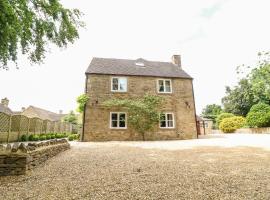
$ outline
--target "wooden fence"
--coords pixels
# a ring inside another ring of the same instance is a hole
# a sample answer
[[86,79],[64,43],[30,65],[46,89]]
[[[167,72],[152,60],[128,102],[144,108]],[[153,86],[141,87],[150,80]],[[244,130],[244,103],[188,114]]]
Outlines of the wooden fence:
[[9,142],[14,142],[19,141],[21,135],[26,134],[24,135],[36,134],[57,133],[70,133],[75,132],[75,133],[79,131],[77,126],[69,123],[58,121],[54,121],[44,120],[37,118],[29,118],[23,115],[9,115],[5,113],[1,112],[0,113],[0,143]]

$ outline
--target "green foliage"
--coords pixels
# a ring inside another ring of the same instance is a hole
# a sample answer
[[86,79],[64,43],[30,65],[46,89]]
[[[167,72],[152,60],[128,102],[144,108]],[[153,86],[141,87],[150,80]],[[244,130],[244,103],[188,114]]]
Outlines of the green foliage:
[[4,63],[2,67],[8,69],[7,64],[8,60],[16,62],[19,49],[22,54],[27,54],[31,62],[38,63],[44,59],[45,53],[48,48],[48,44],[51,43],[59,47],[66,47],[69,42],[73,43],[79,36],[78,32],[78,28],[83,26],[83,23],[79,19],[81,15],[80,11],[76,9],[68,9],[63,7],[59,0],[22,0],[18,1],[10,0],[1,0],[0,5],[0,63]]
[[50,135],[51,139],[55,139],[56,138],[56,134],[52,133]]
[[44,141],[42,140],[46,140],[46,135],[43,134],[39,136],[39,140]]
[[103,105],[109,107],[118,107],[125,108],[128,112],[128,123],[137,131],[142,134],[143,138],[144,139],[145,139],[144,135],[146,131],[152,130],[153,126],[159,122],[159,114],[158,110],[163,98],[156,96],[147,94],[143,98],[131,99],[115,99],[109,100],[104,102]]
[[227,118],[232,117],[235,115],[231,113],[221,113],[221,114],[217,116],[216,121],[218,127],[219,125],[223,119]]
[[243,117],[239,116],[235,116],[233,117],[225,118],[221,121],[219,125],[219,129],[223,131],[225,133],[232,133],[236,130],[242,127],[246,124],[246,119]]
[[79,113],[83,113],[84,112],[84,108],[86,104],[89,99],[89,96],[85,95],[87,94],[83,94],[77,97],[77,101],[78,105],[77,110]]
[[205,118],[210,119],[213,121],[213,128],[216,128],[219,126],[216,127],[216,119],[219,114],[223,112],[221,106],[219,105],[214,104],[210,104],[206,106],[203,110],[201,116]]
[[24,142],[22,141],[28,141],[28,139],[27,135],[23,134],[20,139],[20,141]]
[[[248,69],[252,68],[252,70],[243,78],[239,81],[238,85],[233,88],[226,87],[226,96],[222,100],[224,107],[225,112],[230,112],[234,114],[239,115],[246,116],[252,106],[260,102],[263,102],[267,104],[270,104],[270,63],[270,52],[264,52],[259,54],[259,60],[255,66],[253,67],[242,65],[243,69]],[[240,73],[239,66],[238,68],[238,73]]]
[[65,134],[61,133],[57,133],[56,135],[55,133],[55,138],[61,139],[59,138],[65,138]]
[[266,127],[270,126],[270,107],[268,104],[262,103],[261,103],[254,105],[250,110],[250,111],[247,116],[247,124],[251,127]]
[[45,137],[46,135],[46,140],[50,140],[51,138],[51,134],[46,134]]
[[69,111],[71,112],[63,118],[63,121],[66,122],[76,125],[78,122],[78,118],[74,112],[73,111]]
[[70,134],[68,137],[69,142],[70,141],[77,140],[79,139],[79,134]]

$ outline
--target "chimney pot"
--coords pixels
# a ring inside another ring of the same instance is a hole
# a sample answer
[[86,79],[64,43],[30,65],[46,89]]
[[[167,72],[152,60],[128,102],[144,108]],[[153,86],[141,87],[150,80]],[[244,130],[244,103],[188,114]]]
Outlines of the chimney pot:
[[1,100],[1,104],[5,106],[6,107],[8,107],[9,102],[8,98],[4,98]]
[[23,107],[21,108],[22,112],[25,111],[25,107]]
[[172,63],[180,67],[181,69],[181,56],[179,55],[173,55],[172,58]]
[[59,114],[63,114],[63,110],[59,110]]

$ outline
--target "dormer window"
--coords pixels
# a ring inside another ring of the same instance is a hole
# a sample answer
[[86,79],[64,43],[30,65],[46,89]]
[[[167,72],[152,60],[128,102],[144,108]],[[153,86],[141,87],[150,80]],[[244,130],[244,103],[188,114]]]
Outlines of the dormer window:
[[172,93],[172,88],[171,79],[159,79],[158,82],[158,93]]
[[142,62],[136,62],[135,65],[141,67],[145,67],[145,64]]
[[127,78],[123,77],[112,77],[111,82],[111,91],[114,92],[127,92]]

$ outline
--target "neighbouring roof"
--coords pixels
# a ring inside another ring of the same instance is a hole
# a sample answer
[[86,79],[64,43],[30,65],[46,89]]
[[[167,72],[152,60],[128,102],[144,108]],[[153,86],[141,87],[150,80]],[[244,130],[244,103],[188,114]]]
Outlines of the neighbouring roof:
[[209,119],[201,117],[197,115],[196,114],[197,121],[212,121],[212,119]]
[[3,104],[0,103],[0,112],[10,115],[13,114],[12,110],[8,107],[3,105]]
[[189,75],[177,65],[170,62],[147,61],[147,60],[140,58],[136,60],[123,59],[101,58],[94,57],[91,62],[85,74],[104,74],[117,75],[152,76],[159,77],[184,78],[191,79],[193,78]]
[[24,110],[21,114],[26,116],[30,118],[34,118],[35,117],[45,120],[55,121],[59,121],[67,114],[58,114],[44,109],[32,106],[30,106]]

